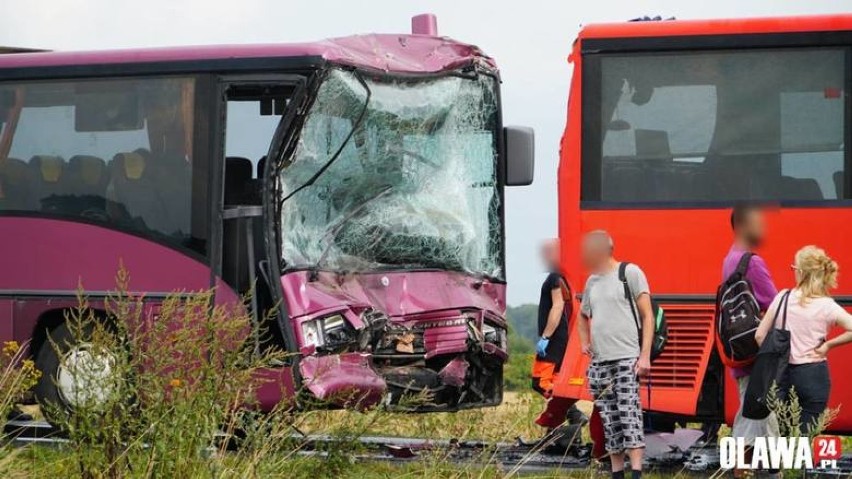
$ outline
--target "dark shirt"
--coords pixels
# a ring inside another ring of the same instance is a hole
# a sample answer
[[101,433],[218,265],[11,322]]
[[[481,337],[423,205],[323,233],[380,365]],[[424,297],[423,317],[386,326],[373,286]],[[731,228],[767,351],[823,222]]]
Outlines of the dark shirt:
[[[549,339],[550,341],[546,351],[546,357],[537,359],[557,364],[557,370],[562,362],[567,345],[568,335],[568,319],[572,313],[572,302],[569,297],[565,302],[561,319],[559,324]],[[552,291],[555,289],[561,289],[565,282],[561,275],[557,273],[550,273],[542,285],[541,290],[538,312],[538,336],[542,336],[547,324],[549,313],[553,305],[552,298]]]

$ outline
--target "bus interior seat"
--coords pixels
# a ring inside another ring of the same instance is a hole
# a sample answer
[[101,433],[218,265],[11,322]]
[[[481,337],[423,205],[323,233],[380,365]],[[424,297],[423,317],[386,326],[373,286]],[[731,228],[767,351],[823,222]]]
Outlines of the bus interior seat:
[[249,159],[241,157],[227,157],[225,161],[225,174],[224,205],[237,205],[254,204],[254,194],[255,187],[252,177],[253,171],[253,165]]
[[635,194],[648,200],[655,201],[670,201],[680,196],[680,191],[671,190],[673,185],[678,189],[681,185],[675,181],[674,167],[668,132],[663,130],[637,129],[634,132],[636,155],[641,159],[643,167],[643,181],[635,187],[639,189]]
[[606,166],[603,171],[603,176],[601,196],[602,200],[619,202],[622,201],[636,201],[642,189],[641,186],[644,182],[644,173],[641,167],[633,165],[613,164],[613,162],[605,162]]
[[688,174],[688,181],[683,188],[688,188],[688,192],[685,197],[693,201],[712,200],[715,194],[718,194],[713,185],[713,177],[711,173],[705,165],[701,164],[694,167]]
[[122,205],[132,220],[141,222],[148,228],[164,231],[162,227],[167,214],[165,203],[158,193],[157,182],[145,156],[136,151],[119,153],[115,155],[110,165],[111,173],[111,189],[114,196],[113,200]]
[[784,200],[799,200],[810,201],[825,200],[818,183],[815,179],[807,178],[796,178],[782,175],[780,184],[781,188],[780,198]]
[[65,160],[61,156],[43,155],[36,155],[31,158],[29,163],[34,181],[33,189],[39,201],[42,201],[42,209],[55,209],[55,205],[50,206],[43,201],[52,196],[66,195],[69,193],[68,176],[66,172],[67,168]]
[[33,193],[33,189],[34,179],[32,171],[28,163],[16,158],[8,158],[4,159],[0,159],[0,209],[9,210],[27,210],[32,209],[35,204],[35,199]]
[[673,157],[671,152],[668,134],[666,131],[660,130],[637,129],[634,131],[635,139],[635,147],[637,156],[649,158],[653,160],[672,160]]
[[69,160],[68,171],[68,175],[70,183],[70,189],[73,194],[80,196],[91,196],[104,197],[109,179],[105,161],[99,157],[87,155],[75,155]]
[[833,179],[836,191],[836,199],[845,199],[844,194],[844,171],[841,170],[834,173],[833,175]]
[[167,206],[167,212],[162,231],[172,234],[189,234],[191,226],[190,222],[192,206],[192,171],[191,164],[185,155],[165,152],[154,154],[143,148],[134,151],[142,154],[153,165],[152,172],[157,181],[156,192]]
[[719,200],[739,201],[751,199],[749,172],[743,170],[746,163],[740,155],[732,155],[709,152],[705,158],[704,165],[708,181],[702,186],[707,192],[707,197]]

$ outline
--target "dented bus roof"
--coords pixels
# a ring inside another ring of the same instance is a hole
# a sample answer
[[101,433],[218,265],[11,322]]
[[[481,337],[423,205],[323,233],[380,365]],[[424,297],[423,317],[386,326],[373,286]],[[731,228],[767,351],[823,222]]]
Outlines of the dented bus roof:
[[[193,63],[200,70],[228,70],[224,62],[244,60],[272,60],[269,66],[274,67],[275,60],[280,60],[279,67],[286,60],[295,60],[296,64],[312,65],[329,63],[389,72],[410,73],[434,73],[475,65],[496,70],[496,63],[476,46],[456,41],[446,37],[415,34],[366,34],[330,39],[308,43],[238,45],[215,45],[74,52],[52,51],[0,55],[0,77],[23,77],[29,69],[77,68],[87,66],[120,66],[148,64]],[[218,66],[216,68],[204,67],[205,63]]]

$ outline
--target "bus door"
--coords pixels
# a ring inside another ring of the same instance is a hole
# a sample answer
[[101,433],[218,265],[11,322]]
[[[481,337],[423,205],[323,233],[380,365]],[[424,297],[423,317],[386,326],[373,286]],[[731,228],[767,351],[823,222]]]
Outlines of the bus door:
[[270,348],[293,350],[296,346],[287,341],[286,319],[279,310],[281,302],[280,282],[276,280],[277,258],[270,258],[266,246],[266,238],[269,230],[266,225],[263,195],[266,157],[276,132],[284,119],[289,103],[305,79],[300,76],[271,76],[266,75],[223,79],[219,91],[224,102],[219,116],[223,119],[224,134],[221,138],[222,168],[221,196],[217,207],[221,221],[218,235],[220,239],[219,268],[214,268],[231,291],[231,300],[236,300],[233,294],[245,299],[253,319],[264,333],[255,342],[255,352],[259,353]]

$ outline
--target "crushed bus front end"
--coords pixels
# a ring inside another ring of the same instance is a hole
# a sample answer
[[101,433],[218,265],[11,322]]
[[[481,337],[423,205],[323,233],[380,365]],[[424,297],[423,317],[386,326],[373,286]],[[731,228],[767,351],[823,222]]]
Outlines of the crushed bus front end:
[[485,63],[475,62],[446,72],[415,75],[329,67],[317,74],[291,132],[281,135],[281,145],[271,174],[275,240],[281,259],[282,298],[299,361],[295,371],[309,397],[336,406],[368,406],[383,401],[390,406],[416,411],[443,411],[500,404],[502,397],[502,367],[508,356],[506,340],[502,186],[499,169],[501,131],[497,72]]
[[341,406],[367,407],[384,400],[387,405],[415,411],[443,411],[500,404],[502,397],[502,367],[508,357],[506,323],[502,314],[504,285],[477,280],[461,274],[437,272],[396,272],[344,275],[333,273],[294,272],[284,276],[282,283],[302,356],[298,371],[304,387],[317,399]]

